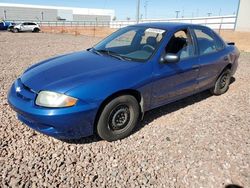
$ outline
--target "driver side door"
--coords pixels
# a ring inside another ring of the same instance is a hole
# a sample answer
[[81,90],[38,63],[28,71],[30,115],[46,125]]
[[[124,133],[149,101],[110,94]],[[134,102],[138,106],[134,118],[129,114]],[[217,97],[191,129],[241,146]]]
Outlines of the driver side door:
[[199,71],[199,63],[197,53],[197,48],[194,42],[195,41],[192,34],[188,28],[184,29],[178,30],[171,35],[161,55],[164,56],[167,54],[174,54],[179,56],[179,62],[169,63],[170,62],[158,63],[157,61],[153,75],[154,79],[152,93],[152,106],[157,107],[177,100],[184,97],[192,94],[196,92],[198,84],[197,80]]

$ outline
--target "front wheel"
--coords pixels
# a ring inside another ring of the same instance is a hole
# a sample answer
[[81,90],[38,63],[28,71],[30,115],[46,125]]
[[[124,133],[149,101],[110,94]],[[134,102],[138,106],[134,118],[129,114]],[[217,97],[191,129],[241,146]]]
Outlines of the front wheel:
[[225,69],[227,70],[224,70],[217,80],[214,87],[210,90],[212,94],[216,95],[220,95],[225,93],[229,88],[229,86],[231,79],[231,70],[229,69]]
[[18,33],[20,31],[16,28],[14,28],[13,31],[14,33]]
[[138,101],[132,96],[128,95],[124,95],[119,97],[118,97],[109,102],[104,108],[99,118],[97,125],[97,132],[100,137],[105,140],[109,141],[113,141],[125,138],[126,137],[130,134],[136,125],[138,121],[139,115],[139,106]]

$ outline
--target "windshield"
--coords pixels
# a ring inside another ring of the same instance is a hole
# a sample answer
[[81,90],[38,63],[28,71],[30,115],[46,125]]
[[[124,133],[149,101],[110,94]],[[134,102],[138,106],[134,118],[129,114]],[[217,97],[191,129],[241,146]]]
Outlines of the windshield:
[[123,59],[127,60],[144,61],[148,60],[154,53],[158,47],[161,41],[166,33],[166,30],[158,29],[154,28],[142,27],[131,26],[131,27],[122,28],[105,39],[92,48],[92,51],[98,54],[105,54],[123,60]]

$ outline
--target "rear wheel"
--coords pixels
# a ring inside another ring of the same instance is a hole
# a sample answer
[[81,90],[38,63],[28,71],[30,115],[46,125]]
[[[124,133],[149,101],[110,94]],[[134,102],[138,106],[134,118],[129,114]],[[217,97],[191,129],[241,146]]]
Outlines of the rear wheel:
[[225,69],[219,77],[216,82],[214,87],[210,90],[212,94],[216,95],[220,95],[225,93],[229,88],[229,86],[231,79],[231,70],[229,69]]
[[38,28],[34,28],[33,32],[39,32],[41,30]]
[[97,132],[100,137],[105,140],[109,141],[113,141],[125,138],[126,137],[131,133],[133,129],[136,125],[138,121],[139,115],[139,106],[138,101],[132,96],[128,95],[124,95],[114,99],[105,106],[99,118],[97,125]]

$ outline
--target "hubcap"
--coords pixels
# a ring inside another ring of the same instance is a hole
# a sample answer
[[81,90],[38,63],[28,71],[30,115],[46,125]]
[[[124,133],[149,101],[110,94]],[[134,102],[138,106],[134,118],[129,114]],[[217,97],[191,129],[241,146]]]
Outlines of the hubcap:
[[127,105],[120,105],[116,107],[111,111],[111,113],[109,117],[109,127],[113,130],[118,130],[122,129],[126,127],[130,119],[130,115],[129,108]]
[[223,89],[228,83],[230,77],[229,74],[224,74],[221,79],[220,82],[220,89]]

